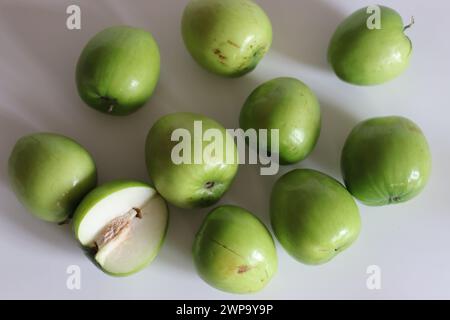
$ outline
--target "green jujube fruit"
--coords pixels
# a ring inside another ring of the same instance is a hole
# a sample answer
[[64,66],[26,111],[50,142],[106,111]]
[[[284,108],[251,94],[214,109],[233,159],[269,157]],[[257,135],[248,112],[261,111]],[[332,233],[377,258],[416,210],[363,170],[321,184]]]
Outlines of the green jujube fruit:
[[306,169],[296,169],[282,176],[275,184],[272,191],[270,205],[271,224],[277,238],[288,253],[302,263],[313,265],[323,264],[329,261],[352,244],[357,238],[360,232],[361,222],[358,208],[353,198],[343,185],[334,179],[318,171]]
[[167,205],[160,195],[150,186],[139,181],[125,180],[119,180],[106,183],[96,188],[86,195],[75,211],[73,219],[73,226],[76,238],[83,248],[88,257],[104,272],[113,276],[128,276],[141,270],[151,263],[157,255],[163,243],[167,231],[169,216]]
[[[302,82],[296,79],[284,77],[274,79],[263,84],[256,88],[247,99],[240,113],[240,125],[243,130],[254,129],[256,130],[265,129],[269,130],[265,149],[271,151],[272,144],[270,130],[279,129],[279,158],[281,164],[292,164],[303,160],[311,153],[315,146],[320,135],[321,125],[321,113],[319,103],[314,93]],[[259,147],[260,141],[257,142]]]
[[79,95],[86,104],[98,111],[112,115],[121,116],[128,115],[136,111],[150,99],[156,87],[160,73],[160,56],[158,46],[151,34],[144,30],[126,26],[116,26],[105,29],[94,36],[83,49],[76,68],[76,81]]
[[429,147],[426,139],[420,128],[412,121],[403,117],[391,116],[369,119],[357,125],[352,131],[347,139],[342,152],[341,167],[345,183],[349,191],[364,204],[372,206],[379,206],[404,202],[413,198],[421,192],[429,179],[432,161]]
[[228,77],[238,77],[246,74],[254,69],[269,49],[272,42],[272,28],[270,20],[262,8],[250,0],[191,0],[185,8],[182,20],[182,34],[186,47],[196,62],[206,69],[216,74]]
[[341,23],[338,27],[331,40],[328,51],[328,59],[337,76],[347,82],[358,85],[375,85],[387,82],[401,75],[409,65],[412,52],[412,43],[404,32],[406,28],[403,23],[401,16],[395,10],[379,5],[380,14],[379,19],[380,24],[378,29],[372,17],[374,13],[363,8],[355,12]]
[[[195,113],[180,112],[164,116],[157,121],[150,130],[147,137],[145,150],[148,173],[157,190],[169,203],[182,208],[198,208],[210,206],[217,202],[229,188],[238,170],[238,151],[234,140],[221,124],[212,119]],[[204,137],[211,132],[215,133],[222,142],[222,149],[210,148],[215,146],[216,136],[210,141]]]
[[272,236],[266,227],[256,216],[244,209],[234,206],[227,205],[216,208],[206,217],[196,236],[193,248],[194,263],[201,278],[213,287],[226,292],[243,294],[256,292],[262,290],[268,283],[276,272],[278,263],[275,245]]
[[46,133],[37,133],[20,138],[14,147],[8,162],[10,182],[13,190],[17,197],[27,210],[37,217],[46,221],[60,223],[68,219],[73,213],[77,205],[88,192],[96,186],[97,177],[95,164],[90,154],[83,147],[73,140],[58,134]]

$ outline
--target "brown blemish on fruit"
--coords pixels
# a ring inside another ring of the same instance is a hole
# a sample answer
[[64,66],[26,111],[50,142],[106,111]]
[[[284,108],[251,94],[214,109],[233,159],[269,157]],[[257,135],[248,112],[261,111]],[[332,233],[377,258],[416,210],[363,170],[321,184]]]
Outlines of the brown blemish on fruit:
[[236,48],[240,49],[241,47],[237,44],[234,42],[230,40],[228,40],[227,43]]
[[216,49],[212,52],[214,52],[214,54],[218,56],[221,62],[222,62],[227,59],[227,57],[223,55],[220,49]]
[[237,271],[239,275],[240,274],[245,273],[251,269],[250,266],[246,265],[242,265],[240,266],[239,266]]

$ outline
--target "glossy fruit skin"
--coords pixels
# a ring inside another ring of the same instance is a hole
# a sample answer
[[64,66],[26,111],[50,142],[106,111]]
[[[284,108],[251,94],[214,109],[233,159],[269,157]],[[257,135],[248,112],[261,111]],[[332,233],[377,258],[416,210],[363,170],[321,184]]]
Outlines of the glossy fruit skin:
[[270,47],[272,42],[272,28],[270,20],[262,8],[250,0],[191,0],[185,9],[182,20],[182,34],[186,47],[194,59],[204,68],[216,74],[228,77],[238,77],[253,71]]
[[[115,181],[108,182],[94,189],[85,196],[77,208],[74,214],[72,224],[76,239],[80,241],[78,234],[79,234],[79,228],[82,221],[91,208],[93,208],[98,202],[114,193],[129,188],[140,187],[153,188],[147,184],[138,181],[130,180],[117,180]],[[167,233],[169,222],[169,216],[168,218],[165,231],[163,236],[153,255],[149,256],[148,260],[136,267],[136,269],[131,272],[118,274],[109,272],[103,268],[95,259],[96,250],[88,247],[84,247],[80,244],[81,247],[86,255],[94,264],[94,265],[107,274],[114,277],[124,277],[132,275],[140,271],[153,261],[159,252],[165,240]],[[167,211],[169,210],[167,206]]]
[[128,115],[138,110],[150,99],[158,82],[160,71],[160,56],[158,46],[151,34],[143,30],[125,26],[116,26],[105,29],[94,36],[83,49],[76,68],[76,81],[79,94],[83,101],[92,108],[107,114],[118,116]]
[[[321,114],[319,102],[313,92],[302,82],[296,79],[283,77],[274,79],[263,84],[254,90],[247,99],[241,111],[240,118],[240,125],[242,129],[247,130],[251,128],[256,130],[263,129],[278,129],[280,138],[279,143],[280,153],[279,151],[280,163],[285,164],[292,164],[303,160],[311,153],[315,146],[320,135],[321,125]],[[269,134],[266,150],[270,150],[271,143]]]
[[275,184],[272,191],[270,208],[271,222],[275,235],[287,252],[297,260],[305,264],[316,265],[325,263],[350,246],[358,237],[361,227],[361,221],[358,207],[349,192],[336,180],[318,171],[306,169],[296,169],[282,176]]
[[381,12],[381,29],[368,29],[367,22],[371,14],[367,14],[367,8],[363,8],[355,12],[340,24],[333,36],[330,43],[328,51],[328,59],[337,76],[343,80],[352,84],[359,85],[375,85],[387,82],[397,77],[403,73],[409,65],[412,52],[412,44],[410,40],[404,33],[404,25],[401,16],[395,11],[387,7],[380,6]]
[[14,147],[9,159],[9,174],[11,186],[17,197],[27,210],[37,217],[46,221],[58,223],[63,222],[69,218],[82,198],[92,189],[96,186],[97,179],[96,166],[90,154],[83,147],[73,140],[64,136],[50,133],[37,133],[20,138]]
[[[150,178],[159,193],[170,203],[178,207],[187,209],[211,206],[219,200],[229,188],[238,170],[238,151],[233,141],[232,147],[224,143],[223,157],[230,153],[235,156],[232,163],[226,163],[225,159],[214,161],[205,158],[204,164],[195,164],[193,157],[191,164],[175,164],[171,158],[172,149],[180,142],[171,140],[172,133],[177,129],[187,129],[191,135],[191,149],[193,155],[195,146],[194,121],[201,121],[203,133],[209,129],[219,129],[225,142],[225,135],[229,135],[223,126],[214,120],[198,114],[181,112],[167,115],[159,119],[150,130],[147,137],[145,151],[147,168]],[[205,148],[211,142],[204,142],[200,144]],[[206,187],[210,182],[214,183],[210,189]]]
[[366,120],[355,127],[347,139],[342,152],[341,165],[344,180],[349,191],[364,204],[372,206],[379,206],[404,202],[416,197],[424,188],[430,176],[432,159],[428,143],[421,129],[412,121],[403,117],[391,116]]
[[193,250],[194,261],[198,272],[202,279],[212,286],[223,291],[240,294],[256,292],[264,288],[276,272],[278,264],[276,251],[273,239],[269,231],[259,219],[247,210],[234,206],[227,205],[216,208],[206,217],[195,239]]

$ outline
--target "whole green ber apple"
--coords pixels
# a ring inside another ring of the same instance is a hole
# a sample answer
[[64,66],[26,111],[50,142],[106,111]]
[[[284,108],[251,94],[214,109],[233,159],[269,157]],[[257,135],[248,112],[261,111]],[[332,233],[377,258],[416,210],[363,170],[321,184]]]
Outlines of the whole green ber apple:
[[364,204],[372,206],[379,206],[404,202],[410,200],[421,192],[429,179],[432,161],[429,147],[426,139],[420,128],[412,121],[403,117],[391,116],[366,120],[355,127],[347,139],[342,152],[341,164],[344,180],[349,191]]
[[[198,114],[181,112],[167,115],[159,119],[149,131],[146,141],[146,162],[149,175],[159,193],[170,203],[181,208],[196,208],[209,206],[217,202],[229,188],[238,170],[238,152],[233,139],[221,124],[207,117]],[[211,129],[215,130],[223,142],[222,149],[214,150],[214,142],[205,140],[205,134]],[[172,136],[181,129],[188,136],[178,137]],[[176,160],[172,157],[180,155],[185,159]],[[181,145],[187,148],[178,150]],[[195,129],[195,124],[202,126]],[[226,143],[226,139],[230,139],[230,143]],[[196,163],[196,158],[201,161]]]
[[73,225],[76,237],[89,257],[106,273],[113,276],[128,276],[141,270],[154,260],[162,245],[167,231],[169,217],[167,205],[160,195],[151,187],[138,181],[130,181],[120,180],[107,183],[91,191],[82,201],[74,214]]
[[9,159],[9,175],[12,188],[20,202],[34,215],[42,220],[59,223],[63,222],[69,218],[82,198],[95,187],[97,178],[95,164],[90,154],[83,147],[73,140],[60,135],[49,133],[38,133],[25,136],[18,140],[13,149]]
[[361,222],[358,208],[352,196],[338,181],[320,172],[307,169],[296,169],[282,176],[275,184],[272,190],[270,208],[271,222],[276,236],[287,252],[297,260],[305,264],[316,265],[325,263],[350,246],[357,238],[360,232]]
[[112,115],[123,116],[134,112],[145,104],[152,95],[159,79],[160,69],[160,56],[158,46],[151,34],[143,30],[126,26],[118,26],[105,29],[94,36],[83,49],[76,68],[76,80],[79,94],[85,103],[96,110]]
[[406,28],[403,23],[401,16],[395,10],[379,5],[380,11],[380,29],[377,29],[376,22],[372,17],[374,13],[366,8],[358,10],[341,23],[332,37],[328,51],[328,59],[337,76],[347,82],[358,85],[375,85],[384,83],[393,79],[403,73],[409,64],[412,52],[412,43],[404,32]]
[[[297,79],[284,77],[271,80],[256,88],[247,99],[241,111],[240,118],[240,125],[243,130],[254,129],[265,129],[270,130],[275,129],[279,129],[279,151],[280,163],[285,164],[292,164],[303,160],[311,153],[315,146],[320,134],[321,124],[321,115],[319,103],[313,92],[303,83]],[[271,134],[268,135],[266,150],[271,150]]]
[[193,248],[193,256],[198,273],[207,283],[216,288],[227,292],[240,294],[257,292],[264,288],[276,272],[278,264],[276,250],[272,236],[266,227],[256,216],[244,209],[234,206],[222,206],[213,210],[205,219],[196,236]]
[[272,42],[272,28],[271,23],[264,10],[251,0],[191,0],[185,9],[182,20],[182,33],[185,44],[192,57],[204,68],[219,75],[230,77],[239,77],[255,69],[257,65],[269,49]]

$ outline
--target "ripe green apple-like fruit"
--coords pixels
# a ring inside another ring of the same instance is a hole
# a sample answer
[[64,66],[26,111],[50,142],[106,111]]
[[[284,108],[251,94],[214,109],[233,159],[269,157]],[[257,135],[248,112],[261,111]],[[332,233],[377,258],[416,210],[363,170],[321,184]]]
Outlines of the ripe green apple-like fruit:
[[79,94],[85,103],[96,110],[112,115],[123,116],[134,112],[145,104],[152,95],[159,79],[160,69],[160,56],[158,46],[151,34],[143,30],[125,26],[118,26],[108,28],[100,32],[91,39],[83,50],[78,62],[76,72],[76,80]]
[[401,16],[395,10],[380,5],[379,29],[376,28],[376,20],[371,21],[373,13],[368,13],[368,8],[363,8],[355,12],[340,24],[331,40],[328,51],[328,59],[337,76],[347,82],[358,85],[377,85],[391,80],[403,73],[409,64],[412,52],[412,43],[404,32],[406,28],[403,23]]
[[[149,131],[146,142],[146,162],[149,175],[159,193],[170,203],[181,208],[196,208],[209,206],[217,202],[229,188],[238,170],[238,152],[234,141],[224,127],[214,120],[194,113],[175,113],[164,116],[157,121]],[[214,129],[219,134],[219,138],[223,140],[223,149],[209,149],[215,145],[203,138],[209,129]],[[174,156],[180,154],[184,157],[183,162],[175,161]],[[176,130],[185,134],[176,137]],[[177,151],[177,147],[184,145],[186,148]],[[226,143],[226,139],[230,139],[231,143]]]
[[[306,158],[311,152],[315,146],[320,134],[321,124],[321,115],[319,103],[315,95],[305,84],[298,80],[293,78],[278,78],[267,82],[255,89],[247,99],[242,109],[240,116],[240,127],[245,130],[252,128],[257,130],[262,129],[270,130],[275,129],[279,130],[279,156],[281,164],[290,164],[298,162]],[[271,150],[271,134],[268,135],[266,150]]]
[[22,137],[16,142],[9,159],[8,166],[11,186],[17,197],[27,210],[37,217],[46,221],[59,223],[63,222],[69,218],[82,198],[96,185],[97,177],[95,164],[90,154],[83,147],[73,140],[58,134],[46,133],[37,133]]
[[272,42],[272,28],[271,23],[264,10],[251,0],[191,0],[185,9],[182,20],[182,33],[185,44],[192,57],[204,68],[219,75],[230,77],[239,77],[255,69],[257,65],[269,49]]
[[270,233],[263,223],[255,216],[246,210],[235,206],[222,206],[213,210],[205,219],[195,239],[193,247],[193,256],[198,273],[207,283],[216,288],[230,293],[249,293],[256,292],[264,288],[277,271],[277,255],[273,239]]
[[349,191],[358,199],[366,205],[377,206],[399,203],[407,201],[419,194],[425,186],[429,178],[431,169],[431,155],[427,141],[420,128],[410,120],[402,117],[392,116],[366,120],[355,127],[347,139],[342,152],[341,165],[345,183]]
[[148,265],[157,255],[164,240],[167,229],[169,216],[165,201],[158,195],[154,189],[143,183],[135,181],[114,181],[105,184],[91,191],[82,201],[75,212],[73,223],[75,234],[78,240],[98,266],[105,272],[114,276],[126,276],[139,271]]
[[272,191],[270,208],[271,222],[276,236],[287,252],[300,262],[313,265],[322,264],[328,261],[347,248],[357,239],[361,226],[359,210],[352,196],[338,181],[320,172],[307,169],[298,169],[290,172],[281,177],[275,184]]

